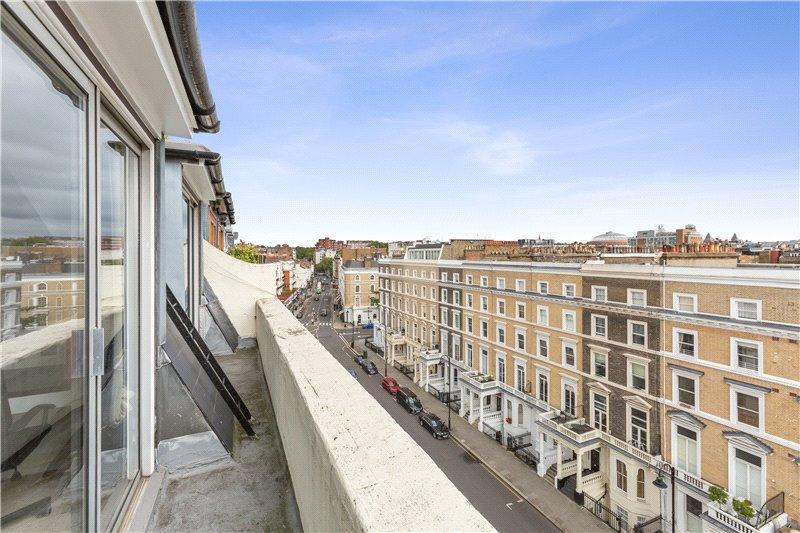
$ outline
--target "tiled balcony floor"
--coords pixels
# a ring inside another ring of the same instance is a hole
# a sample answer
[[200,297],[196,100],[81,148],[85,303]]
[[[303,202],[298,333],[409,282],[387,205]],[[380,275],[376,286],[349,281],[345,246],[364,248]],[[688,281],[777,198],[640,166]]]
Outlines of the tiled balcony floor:
[[220,363],[253,415],[257,438],[249,438],[238,425],[233,459],[177,474],[168,474],[165,488],[157,503],[150,528],[155,531],[301,531],[302,527],[282,446],[269,395],[261,367],[258,348],[240,349],[234,355],[218,357]]

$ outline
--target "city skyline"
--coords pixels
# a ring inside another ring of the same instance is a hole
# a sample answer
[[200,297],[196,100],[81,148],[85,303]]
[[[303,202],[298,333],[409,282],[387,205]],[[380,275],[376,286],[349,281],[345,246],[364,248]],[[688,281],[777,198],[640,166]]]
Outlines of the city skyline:
[[223,121],[220,134],[202,140],[225,156],[226,181],[236,188],[237,230],[246,241],[304,244],[325,233],[343,236],[378,235],[390,241],[416,235],[442,239],[459,234],[499,239],[532,231],[568,242],[586,240],[606,230],[626,233],[663,224],[669,229],[693,222],[702,232],[725,237],[734,232],[754,240],[790,238],[798,226],[798,6],[794,4],[609,4],[399,5],[227,4],[199,3],[198,22],[209,75]]

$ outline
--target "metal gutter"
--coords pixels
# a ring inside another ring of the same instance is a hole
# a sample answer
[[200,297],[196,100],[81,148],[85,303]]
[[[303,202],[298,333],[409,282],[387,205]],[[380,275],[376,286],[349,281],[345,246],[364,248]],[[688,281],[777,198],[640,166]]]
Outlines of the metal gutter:
[[231,193],[227,192],[225,187],[221,164],[221,154],[207,150],[203,150],[196,148],[199,146],[203,149],[202,145],[186,145],[184,146],[179,143],[169,143],[165,149],[165,155],[177,158],[195,160],[203,162],[207,169],[209,174],[209,180],[213,187],[217,198],[214,203],[214,207],[217,212],[225,223],[235,224],[235,216]]
[[173,53],[197,124],[194,132],[215,133],[219,131],[220,126],[204,65],[197,30],[194,3],[189,0],[157,0],[157,6]]

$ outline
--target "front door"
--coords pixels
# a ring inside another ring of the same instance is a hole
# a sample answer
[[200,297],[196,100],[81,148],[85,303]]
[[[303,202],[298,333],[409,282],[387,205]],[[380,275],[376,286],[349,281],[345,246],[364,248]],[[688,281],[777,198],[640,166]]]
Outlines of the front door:
[[594,449],[590,451],[590,467],[592,472],[597,472],[600,468],[600,453],[599,449]]

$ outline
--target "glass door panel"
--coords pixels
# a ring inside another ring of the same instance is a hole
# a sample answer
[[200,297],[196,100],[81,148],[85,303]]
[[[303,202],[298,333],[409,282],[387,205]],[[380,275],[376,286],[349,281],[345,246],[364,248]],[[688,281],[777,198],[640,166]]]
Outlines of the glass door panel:
[[3,8],[0,113],[0,161],[0,227],[2,242],[0,269],[0,292],[2,331],[0,339],[0,442],[2,446],[2,481],[0,505],[3,529],[37,531],[83,529],[86,492],[84,477],[84,411],[86,404],[86,330],[87,184],[87,96]]
[[102,123],[99,135],[100,172],[99,177],[100,213],[100,243],[98,281],[100,302],[99,313],[105,341],[104,362],[104,373],[100,379],[99,411],[100,429],[100,476],[101,528],[105,530],[110,528],[138,472],[138,348],[134,343],[138,337],[135,327],[137,316],[135,302],[137,298],[135,280],[138,276],[131,248],[138,242],[130,198],[135,196],[129,188],[138,180],[139,159],[113,130]]

